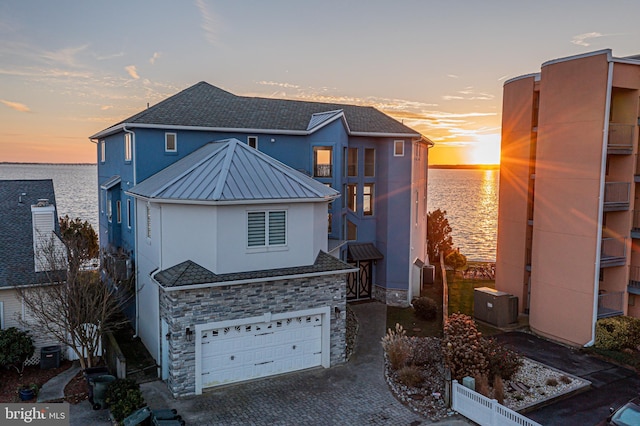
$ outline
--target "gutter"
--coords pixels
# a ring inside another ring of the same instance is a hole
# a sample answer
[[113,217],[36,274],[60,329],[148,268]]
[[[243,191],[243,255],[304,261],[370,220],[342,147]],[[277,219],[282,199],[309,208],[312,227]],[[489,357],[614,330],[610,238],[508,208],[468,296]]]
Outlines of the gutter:
[[[609,130],[609,125],[611,101],[613,73],[614,62],[611,56],[611,51],[607,50],[608,71],[606,100],[605,103],[604,124],[602,142],[602,149],[600,189],[598,212],[597,231],[596,248],[595,271],[598,271],[600,267],[602,238],[604,199],[608,136]],[[594,282],[593,311],[591,340],[584,344],[584,347],[589,347],[594,345],[595,341],[598,307],[599,285],[599,274],[594,273]]]
[[[104,137],[122,130],[127,132],[131,132],[125,127],[136,128],[158,129],[175,130],[208,131],[234,133],[251,133],[281,135],[308,135],[313,133],[324,126],[317,127],[309,130],[290,130],[268,129],[246,128],[233,128],[217,127],[197,126],[175,125],[142,124],[132,123],[123,123],[108,128],[89,137],[90,140]],[[352,136],[381,137],[399,137],[403,138],[420,137],[420,133],[386,133],[364,132],[357,132],[351,131],[347,126],[347,133]]]

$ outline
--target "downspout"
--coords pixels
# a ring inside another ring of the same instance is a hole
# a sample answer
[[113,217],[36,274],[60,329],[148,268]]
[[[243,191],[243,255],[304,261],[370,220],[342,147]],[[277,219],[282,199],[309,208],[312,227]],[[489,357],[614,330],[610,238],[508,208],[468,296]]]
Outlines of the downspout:
[[[136,312],[135,317],[135,333],[133,338],[137,338],[139,334],[139,307],[138,284],[138,263],[137,259],[134,259],[135,279],[136,284],[135,293],[135,308]],[[135,133],[129,130],[123,125],[121,130],[131,135],[131,153],[132,159],[133,181],[132,187],[136,185],[136,166],[135,143]],[[136,220],[137,218],[137,214],[136,201],[133,204],[133,212],[132,216],[134,219],[134,256],[138,245],[138,236]]]
[[[603,131],[602,144],[602,149],[600,189],[598,211],[597,231],[595,267],[596,272],[600,270],[601,253],[603,216],[606,167],[610,112],[612,88],[613,72],[613,68],[614,64],[611,57],[611,52],[607,52],[608,68],[608,72]],[[583,346],[588,347],[593,346],[595,342],[596,327],[598,310],[599,282],[599,273],[594,273],[594,280],[593,313],[591,340]]]

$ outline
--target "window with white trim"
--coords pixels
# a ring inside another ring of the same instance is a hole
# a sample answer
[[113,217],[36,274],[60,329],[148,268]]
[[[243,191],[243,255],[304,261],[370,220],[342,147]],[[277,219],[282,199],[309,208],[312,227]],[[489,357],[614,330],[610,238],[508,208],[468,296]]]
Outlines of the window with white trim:
[[275,211],[253,211],[247,213],[247,247],[258,247],[281,246],[286,245],[286,211],[282,210]]
[[108,222],[112,222],[112,201],[108,195],[107,196],[106,204],[107,216]]
[[356,212],[357,210],[357,185],[355,184],[348,184],[347,187],[347,206],[351,211]]
[[165,152],[177,152],[177,134],[175,133],[165,133]]
[[332,177],[332,168],[333,164],[332,153],[332,146],[314,146],[313,149],[314,158],[313,156],[314,166],[314,177]]
[[132,134],[130,133],[125,133],[124,146],[124,160],[127,161],[131,161],[132,159]]
[[405,141],[403,140],[395,140],[394,143],[394,156],[404,156],[404,145]]
[[106,158],[106,147],[105,142],[104,140],[100,140],[100,162],[103,163],[105,162]]
[[256,149],[258,149],[258,137],[256,136],[248,136],[247,141],[249,147]]
[[101,213],[104,214],[105,212],[107,201],[107,195],[106,190],[102,189],[101,190]]

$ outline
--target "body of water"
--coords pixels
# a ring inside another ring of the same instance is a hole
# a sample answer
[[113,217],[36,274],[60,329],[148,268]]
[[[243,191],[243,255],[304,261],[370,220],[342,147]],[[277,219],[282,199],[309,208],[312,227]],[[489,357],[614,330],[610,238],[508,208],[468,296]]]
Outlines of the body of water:
[[498,204],[499,170],[461,169],[430,169],[428,185],[428,210],[433,211],[437,209],[445,210],[447,218],[452,229],[453,244],[470,260],[489,261],[495,261],[496,253]]
[[53,179],[58,216],[68,215],[71,219],[78,217],[89,222],[98,233],[98,204],[97,165],[72,165],[50,164],[0,164],[0,180],[13,179]]
[[[494,261],[496,249],[499,170],[490,170],[431,169],[429,173],[428,194],[428,211],[437,209],[446,210],[448,219],[451,226],[454,245],[471,260]],[[97,165],[21,164],[0,164],[0,179],[53,179],[59,216],[69,215],[72,219],[78,217],[91,223],[98,232],[98,210]]]

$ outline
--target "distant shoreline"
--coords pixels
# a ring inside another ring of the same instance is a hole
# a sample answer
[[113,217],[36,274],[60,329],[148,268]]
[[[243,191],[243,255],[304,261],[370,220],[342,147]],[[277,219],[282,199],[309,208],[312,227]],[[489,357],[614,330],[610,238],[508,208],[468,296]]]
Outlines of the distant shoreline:
[[76,166],[94,166],[97,164],[95,163],[47,163],[27,162],[0,162],[0,165],[55,165]]
[[457,169],[478,170],[476,169],[483,170],[499,170],[500,166],[499,164],[473,164],[451,165],[442,165],[440,164],[432,165],[430,163],[429,168],[432,169]]

